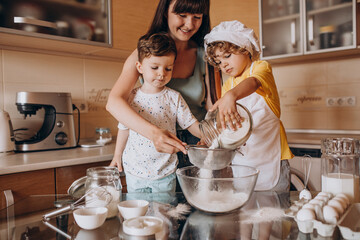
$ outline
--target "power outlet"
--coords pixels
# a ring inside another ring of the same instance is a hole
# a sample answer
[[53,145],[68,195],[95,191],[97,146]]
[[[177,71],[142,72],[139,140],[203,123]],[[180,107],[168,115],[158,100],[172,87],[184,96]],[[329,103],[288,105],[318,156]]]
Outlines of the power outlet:
[[337,101],[335,97],[328,97],[330,98],[326,98],[326,104],[328,107],[332,107],[337,105]]
[[354,96],[349,96],[345,97],[332,97],[326,98],[326,105],[329,107],[348,107],[355,106],[356,104],[356,97]]
[[73,100],[73,104],[80,110],[80,113],[87,113],[88,111],[88,106],[87,101],[83,100]]
[[354,96],[348,96],[350,97],[345,97],[345,101],[348,107],[349,106],[356,106],[356,97]]

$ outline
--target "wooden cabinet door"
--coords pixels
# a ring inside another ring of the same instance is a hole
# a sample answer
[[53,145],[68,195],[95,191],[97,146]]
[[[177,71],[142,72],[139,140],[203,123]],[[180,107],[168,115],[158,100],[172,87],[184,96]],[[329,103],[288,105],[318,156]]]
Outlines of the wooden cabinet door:
[[112,22],[113,44],[113,48],[127,50],[131,52],[135,50],[137,45],[138,40],[141,36],[145,34],[149,27],[155,14],[156,8],[159,0],[134,1],[122,0],[112,0]]
[[[20,200],[28,197],[32,195],[38,195],[55,194],[54,169],[46,169],[42,170],[18,173],[3,175],[0,176],[0,209],[6,208],[6,200],[3,191],[7,190],[11,190],[14,198],[15,203]],[[32,204],[32,209],[20,209],[15,206],[15,213],[21,212],[22,213],[32,212],[40,209],[44,209],[44,203],[40,202],[35,202],[37,203]],[[52,204],[49,208],[54,206]]]

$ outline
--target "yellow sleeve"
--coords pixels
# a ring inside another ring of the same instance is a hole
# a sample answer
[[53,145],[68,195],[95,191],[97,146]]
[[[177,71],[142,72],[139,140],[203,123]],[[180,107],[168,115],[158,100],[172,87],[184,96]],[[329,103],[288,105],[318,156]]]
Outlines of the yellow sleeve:
[[268,62],[264,61],[255,61],[253,67],[252,72],[250,76],[256,78],[259,82],[260,80],[261,85],[256,92],[257,93],[262,96],[263,96],[266,102],[275,115],[280,118],[281,111],[280,110],[280,102],[277,89],[273,75],[271,66]]

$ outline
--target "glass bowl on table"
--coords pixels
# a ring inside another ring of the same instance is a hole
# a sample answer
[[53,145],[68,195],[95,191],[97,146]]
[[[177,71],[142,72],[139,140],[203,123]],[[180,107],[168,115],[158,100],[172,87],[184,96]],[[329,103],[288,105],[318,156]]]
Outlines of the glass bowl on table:
[[226,213],[241,208],[246,203],[253,193],[259,172],[260,171],[252,167],[239,165],[231,165],[219,170],[210,170],[191,166],[178,169],[176,173],[180,185],[187,202],[194,207],[205,212],[212,213]]

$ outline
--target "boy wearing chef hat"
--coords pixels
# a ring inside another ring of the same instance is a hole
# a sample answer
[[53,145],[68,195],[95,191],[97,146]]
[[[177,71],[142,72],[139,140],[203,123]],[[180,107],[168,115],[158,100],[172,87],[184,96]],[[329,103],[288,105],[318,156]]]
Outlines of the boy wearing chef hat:
[[236,110],[236,102],[248,108],[252,115],[253,121],[253,131],[245,146],[241,148],[242,154],[237,154],[233,160],[233,164],[238,164],[252,166],[260,170],[255,190],[270,190],[281,191],[290,189],[290,168],[287,160],[293,157],[288,145],[285,131],[280,119],[280,102],[271,66],[267,61],[258,60],[261,52],[258,40],[253,30],[247,27],[239,21],[225,21],[214,27],[210,33],[206,35],[204,40],[206,59],[209,63],[220,69],[224,73],[230,77],[226,80],[222,87],[222,96],[209,111],[219,109],[221,125],[225,128],[227,120],[231,128],[241,127],[241,117]]

